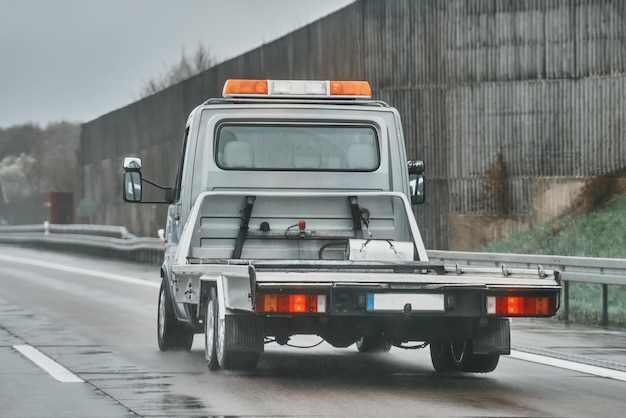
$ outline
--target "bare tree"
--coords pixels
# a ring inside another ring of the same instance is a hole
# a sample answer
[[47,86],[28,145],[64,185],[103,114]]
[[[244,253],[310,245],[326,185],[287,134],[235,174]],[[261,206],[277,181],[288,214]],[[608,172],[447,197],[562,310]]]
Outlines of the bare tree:
[[33,145],[34,144],[41,139],[42,131],[38,125],[31,123],[26,123],[28,124],[17,125],[6,128],[0,128],[0,160],[7,156],[18,156],[23,153],[29,154]]
[[2,186],[4,197],[7,201],[12,201],[38,194],[54,191],[61,192],[74,192],[77,153],[80,134],[80,125],[67,122],[57,122],[49,125],[44,129],[32,124],[14,126],[0,132],[0,182]]
[[74,189],[76,172],[77,156],[80,134],[80,126],[69,122],[59,122],[57,123],[49,124],[43,132],[43,140],[31,148],[31,154],[38,163],[35,168],[34,177],[39,179],[38,188],[41,192],[51,191],[66,192],[72,192]]
[[3,199],[9,202],[32,196],[35,191],[29,177],[29,173],[34,164],[34,159],[29,155],[23,153],[19,156],[7,156],[0,161],[0,180],[2,187]]
[[149,79],[142,88],[140,92],[140,97],[143,98],[158,92],[168,87],[181,82],[211,68],[217,62],[207,47],[200,43],[195,53],[189,58],[183,48],[180,61],[176,64],[172,65],[165,73],[156,77]]

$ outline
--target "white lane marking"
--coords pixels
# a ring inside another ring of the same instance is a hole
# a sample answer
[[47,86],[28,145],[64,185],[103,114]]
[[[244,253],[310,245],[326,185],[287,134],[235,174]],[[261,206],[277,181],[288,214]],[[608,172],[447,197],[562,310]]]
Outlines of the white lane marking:
[[123,276],[115,274],[103,272],[87,269],[40,261],[28,259],[24,259],[12,256],[0,255],[0,259],[40,267],[48,268],[66,272],[86,275],[103,278],[104,279],[139,285],[156,288],[160,288],[160,283],[150,281],[136,278]]
[[64,383],[83,383],[84,381],[64,367],[47,356],[37,349],[29,345],[14,345],[13,348],[15,349],[46,372],[52,377],[58,381]]
[[626,372],[589,365],[566,360],[559,359],[513,350],[511,350],[510,357],[518,359],[555,367],[570,370],[602,377],[609,378],[626,382]]

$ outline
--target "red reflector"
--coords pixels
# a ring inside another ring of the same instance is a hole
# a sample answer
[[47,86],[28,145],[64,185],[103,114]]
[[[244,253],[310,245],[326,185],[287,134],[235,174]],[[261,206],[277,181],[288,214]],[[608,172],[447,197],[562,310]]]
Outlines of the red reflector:
[[295,294],[257,294],[254,310],[261,313],[310,313],[325,312],[325,295]]
[[278,300],[276,312],[289,312],[290,303],[289,299],[289,295],[283,294],[279,294],[281,295],[276,295]]
[[509,316],[553,316],[556,312],[556,296],[487,296],[487,313],[492,315]]

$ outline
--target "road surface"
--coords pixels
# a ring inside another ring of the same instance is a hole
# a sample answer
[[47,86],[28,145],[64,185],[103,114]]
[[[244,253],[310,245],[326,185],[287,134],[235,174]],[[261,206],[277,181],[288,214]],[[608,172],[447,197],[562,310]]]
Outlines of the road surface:
[[[515,320],[512,325],[513,355],[503,357],[495,372],[488,374],[438,374],[433,371],[427,350],[402,350],[395,347],[387,354],[360,354],[354,346],[338,350],[324,343],[308,349],[267,345],[256,370],[248,372],[209,371],[205,365],[202,336],[197,335],[191,352],[159,352],[156,343],[156,317],[159,279],[158,267],[4,246],[0,250],[0,417],[62,417],[259,416],[264,417],[355,416],[390,417],[439,416],[472,417],[479,416],[520,417],[537,416],[622,417],[626,404],[626,332],[567,325],[554,320]],[[315,345],[320,339],[307,335],[293,340],[294,345]]]

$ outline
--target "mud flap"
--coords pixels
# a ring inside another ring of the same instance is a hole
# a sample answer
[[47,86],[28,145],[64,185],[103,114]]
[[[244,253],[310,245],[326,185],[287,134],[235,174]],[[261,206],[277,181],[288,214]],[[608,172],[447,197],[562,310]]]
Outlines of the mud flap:
[[490,318],[487,323],[487,326],[475,328],[472,343],[474,354],[510,354],[511,347],[510,336],[510,321],[505,318]]
[[239,352],[263,352],[264,346],[264,331],[262,319],[252,315],[226,315],[225,320],[225,346],[227,350]]

